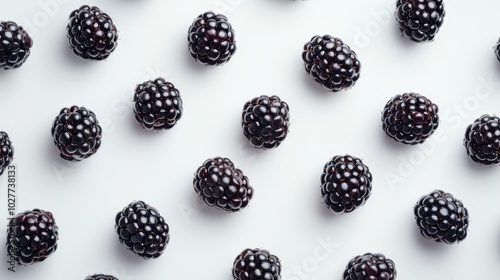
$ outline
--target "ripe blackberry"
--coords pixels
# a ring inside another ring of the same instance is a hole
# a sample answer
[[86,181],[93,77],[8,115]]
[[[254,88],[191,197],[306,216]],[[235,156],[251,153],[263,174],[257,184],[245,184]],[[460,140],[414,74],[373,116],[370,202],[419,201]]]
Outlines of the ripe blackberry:
[[500,163],[500,117],[484,114],[467,127],[463,143],[466,148],[468,156],[475,162],[485,165],[491,165]]
[[289,128],[289,107],[287,103],[283,101],[277,96],[273,95],[274,96],[261,95],[260,97],[256,97],[244,104],[241,121],[243,129],[243,133],[255,148],[261,148],[265,149],[278,147],[287,135]]
[[70,46],[74,53],[76,55],[84,59],[100,61],[105,59],[116,49],[118,38],[118,31],[110,16],[97,7],[93,6],[84,5],[70,13],[68,24],[66,28]]
[[111,275],[101,274],[95,274],[87,276],[84,280],[119,280],[119,279]]
[[423,143],[437,129],[439,125],[438,106],[424,96],[417,93],[410,93],[398,94],[391,98],[386,104],[382,113],[382,127],[388,136],[398,142],[413,145]]
[[321,36],[315,35],[309,42],[305,43],[303,48],[302,57],[304,64],[305,70],[313,79],[331,92],[336,92],[349,89],[354,86],[360,75],[361,64],[357,57],[356,53],[346,44],[341,39],[328,35]]
[[59,115],[54,120],[52,126],[51,133],[53,137],[55,145],[59,149],[61,158],[70,161],[80,161],[91,156],[97,152],[101,144],[102,132],[101,126],[100,126],[95,114],[90,110],[84,107],[72,106],[60,110]]
[[3,131],[0,131],[0,175],[2,175],[4,171],[10,164],[13,159],[14,153],[14,148],[10,139],[7,133]]
[[445,14],[443,0],[397,0],[396,7],[395,16],[399,26],[399,28],[403,35],[415,42],[421,42],[432,41],[442,25]]
[[247,178],[240,169],[236,168],[230,159],[221,157],[208,158],[197,170],[193,181],[194,189],[199,196],[207,205],[216,207],[216,208],[230,212],[235,212],[247,207],[254,194],[254,189],[249,184],[248,176]]
[[23,27],[12,21],[0,21],[0,68],[5,70],[14,69],[19,67],[26,61],[30,54],[30,50],[33,44],[33,40],[32,39]]
[[144,259],[154,259],[160,257],[166,248],[170,238],[169,229],[168,225],[158,211],[143,201],[133,201],[115,216],[115,228],[121,242],[125,247]]
[[414,212],[417,224],[420,229],[421,234],[426,238],[435,240],[437,242],[443,242],[449,244],[458,243],[466,238],[469,222],[469,218],[468,211],[460,200],[455,198],[452,194],[440,190],[436,190],[428,194],[423,196],[419,199],[414,207]]
[[365,204],[371,194],[372,186],[372,175],[369,170],[368,166],[363,163],[361,159],[350,155],[341,156],[337,155],[325,164],[323,170],[321,177],[321,195],[324,203],[333,213],[340,214],[345,214],[351,212]]
[[206,66],[215,66],[222,65],[229,61],[236,50],[235,32],[234,31],[226,16],[221,14],[217,14],[211,11],[198,15],[189,28],[188,33],[188,46],[190,54],[197,61]]
[[179,92],[172,83],[166,81],[162,78],[157,78],[153,80],[146,81],[136,86],[133,100],[134,102],[134,109],[135,118],[141,125],[144,129],[157,131],[166,130],[172,128],[177,122],[181,118],[183,110],[181,97]]
[[494,47],[494,52],[498,61],[500,61],[500,37]]
[[281,280],[281,263],[278,257],[272,254],[268,250],[262,249],[253,249],[247,248],[240,253],[235,259],[233,263],[232,273],[233,279],[238,280]]
[[19,265],[29,265],[43,261],[55,252],[57,248],[58,234],[58,227],[51,212],[39,209],[34,209],[19,213],[10,220],[8,224],[6,249],[9,256]]
[[395,263],[390,259],[379,253],[365,253],[365,254],[357,256],[351,259],[347,265],[343,275],[343,280],[360,280],[364,279],[377,280],[395,280],[397,276],[397,272],[395,267]]

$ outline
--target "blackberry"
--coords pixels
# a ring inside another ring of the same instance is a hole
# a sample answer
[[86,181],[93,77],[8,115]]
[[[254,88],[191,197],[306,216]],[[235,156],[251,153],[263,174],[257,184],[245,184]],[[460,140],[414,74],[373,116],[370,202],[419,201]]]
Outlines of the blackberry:
[[233,263],[232,273],[233,279],[238,280],[281,280],[281,272],[282,266],[279,258],[271,253],[267,250],[257,248],[253,249],[247,248],[240,253],[235,259]]
[[8,224],[6,249],[10,259],[15,261],[19,265],[30,265],[44,261],[56,251],[58,246],[58,227],[51,212],[39,209],[34,209],[19,213],[10,220]]
[[289,107],[287,103],[283,101],[277,96],[273,95],[274,96],[261,95],[260,97],[256,97],[244,104],[241,121],[243,129],[243,133],[255,148],[263,148],[265,149],[278,147],[287,135],[289,128]]
[[346,44],[341,39],[328,35],[321,36],[317,35],[312,37],[310,41],[304,44],[302,55],[305,71],[318,83],[331,92],[336,92],[349,89],[353,87],[360,76],[361,65],[355,52]]
[[117,45],[118,37],[118,31],[110,16],[97,7],[93,6],[84,5],[79,8],[71,12],[66,29],[70,46],[74,53],[76,55],[84,59],[99,61],[108,58],[110,54],[114,51]]
[[166,81],[162,78],[157,78],[154,80],[150,80],[136,86],[133,100],[134,102],[134,109],[135,118],[141,125],[144,129],[157,131],[166,130],[172,128],[177,122],[181,118],[183,110],[181,97],[178,89],[176,89],[172,83]]
[[324,203],[333,213],[340,214],[345,214],[351,212],[365,204],[371,194],[372,188],[372,175],[369,170],[368,166],[363,163],[361,159],[347,154],[343,156],[339,155],[335,156],[324,165],[323,172],[321,176],[321,195]]
[[208,11],[198,16],[192,23],[188,31],[188,46],[190,54],[197,61],[206,66],[215,66],[222,65],[228,62],[234,54],[236,50],[235,32],[234,31],[226,16],[221,14],[217,14],[211,11]]
[[464,206],[462,202],[451,194],[440,190],[436,190],[428,194],[423,196],[419,199],[414,207],[415,218],[421,234],[426,238],[435,240],[437,242],[443,242],[449,244],[457,243],[466,239],[469,222],[468,210]]
[[423,143],[428,137],[432,135],[439,125],[438,106],[424,96],[417,93],[410,92],[396,95],[387,102],[382,113],[382,127],[388,136],[398,142],[413,145]]
[[247,207],[254,194],[254,189],[249,184],[248,176],[247,178],[240,169],[236,168],[230,159],[221,157],[214,157],[206,160],[196,171],[193,181],[194,189],[201,199],[208,205],[230,212],[235,212]]
[[133,201],[115,216],[115,228],[121,242],[125,247],[144,259],[154,259],[160,257],[166,248],[170,238],[169,227],[165,220],[155,208],[147,204],[143,201]]
[[399,28],[403,35],[407,37],[412,41],[417,42],[422,42],[433,41],[443,22],[445,14],[443,0],[397,0],[396,7],[395,16],[399,26]]
[[362,280],[366,279],[375,280],[395,280],[397,276],[397,272],[395,267],[395,263],[390,259],[385,257],[382,253],[366,253],[362,255],[359,255],[350,260],[345,269],[342,280]]
[[59,149],[61,158],[70,161],[80,161],[91,156],[97,152],[101,144],[102,130],[94,112],[84,107],[72,106],[60,110],[59,114],[53,121],[51,132],[55,145]]
[[485,165],[491,165],[500,163],[500,117],[484,114],[467,127],[463,143],[467,151],[468,157],[477,163]]
[[0,175],[2,175],[5,169],[10,165],[12,160],[13,160],[14,154],[14,148],[10,139],[7,133],[3,131],[0,131]]
[[6,70],[18,68],[27,60],[31,52],[30,50],[33,44],[33,40],[32,39],[23,27],[12,21],[0,21],[0,68]]
[[498,61],[500,61],[500,37],[494,47],[494,52]]
[[101,274],[95,274],[87,276],[84,280],[119,280],[119,279],[111,275]]

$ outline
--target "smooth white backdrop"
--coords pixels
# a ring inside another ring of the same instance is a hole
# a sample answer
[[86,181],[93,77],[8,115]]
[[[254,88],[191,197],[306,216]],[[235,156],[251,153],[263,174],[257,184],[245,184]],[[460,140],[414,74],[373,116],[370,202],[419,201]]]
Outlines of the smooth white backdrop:
[[[395,261],[399,279],[429,279],[444,280],[493,279],[500,273],[500,210],[498,206],[500,173],[499,168],[478,166],[467,158],[462,142],[466,126],[483,113],[496,114],[500,112],[500,65],[492,50],[500,34],[497,1],[485,0],[472,2],[446,1],[446,18],[433,43],[415,44],[400,36],[393,14],[395,1],[382,0],[372,1],[204,0],[188,1],[118,0],[104,1],[46,0],[25,2],[1,0],[0,20],[14,20],[29,29],[34,41],[31,57],[20,69],[0,72],[0,129],[9,133],[16,148],[15,161],[18,167],[18,211],[40,208],[52,211],[60,229],[59,249],[45,262],[9,272],[4,257],[0,266],[0,279],[82,279],[93,272],[113,274],[121,280],[135,280],[153,278],[178,279],[231,279],[231,265],[237,254],[247,247],[267,248],[282,260],[284,280],[311,279],[340,279],[345,266],[353,256],[369,252],[380,252]],[[306,75],[301,60],[302,45],[313,36],[327,34],[340,37],[356,51],[362,64],[361,78],[352,90],[339,93],[326,92]],[[319,180],[323,165],[334,155],[348,153],[361,157],[373,173],[373,195],[363,207],[348,215],[335,216],[321,204]],[[198,201],[192,186],[193,173],[207,157],[228,156],[248,177],[256,193],[249,207],[238,213],[229,214],[206,207]],[[437,132],[422,146],[405,146],[387,138],[381,128],[380,113],[390,96],[409,91],[419,92],[439,105],[441,122]],[[129,252],[119,243],[114,228],[114,215],[131,201],[140,199],[157,208],[171,227],[171,240],[164,255],[155,260],[145,261]],[[470,213],[470,231],[465,242],[450,246],[422,239],[414,221],[413,206],[420,196],[438,188],[450,192],[463,201]],[[111,15],[119,30],[120,40],[115,52],[104,62],[83,61],[71,53],[65,33],[69,13],[83,4],[96,5]],[[104,130],[101,148],[94,156],[80,163],[69,163],[59,158],[50,135],[51,122],[63,106],[85,106],[94,111]],[[262,94],[276,94],[289,103],[291,114],[290,134],[276,150],[258,151],[249,146],[240,129],[240,114],[245,101]],[[176,85],[184,101],[184,116],[172,130],[158,133],[141,130],[133,118],[131,100],[135,85],[161,75]],[[193,18],[208,10],[226,14],[235,29],[238,49],[231,61],[222,67],[205,69],[188,55],[186,35]],[[0,217],[6,225],[7,210],[6,176],[1,176]],[[5,244],[5,230],[0,230],[0,243]]]

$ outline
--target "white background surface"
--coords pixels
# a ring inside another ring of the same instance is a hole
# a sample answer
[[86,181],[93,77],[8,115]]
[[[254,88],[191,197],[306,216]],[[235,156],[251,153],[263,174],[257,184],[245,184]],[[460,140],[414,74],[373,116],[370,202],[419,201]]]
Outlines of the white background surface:
[[[121,280],[162,279],[231,279],[232,259],[246,247],[267,248],[282,260],[284,279],[340,279],[345,266],[353,256],[367,252],[380,252],[395,261],[399,279],[438,279],[442,280],[495,279],[500,272],[500,192],[498,167],[481,167],[468,160],[462,141],[466,126],[483,113],[494,114],[500,112],[500,65],[491,50],[500,35],[497,1],[446,1],[446,17],[435,41],[427,44],[415,44],[401,37],[392,14],[395,1],[379,0],[348,1],[226,0],[165,1],[141,0],[81,1],[1,1],[0,19],[14,20],[29,29],[34,40],[31,57],[20,69],[0,72],[0,129],[9,133],[16,149],[15,159],[19,174],[18,211],[36,208],[52,211],[60,229],[59,249],[45,262],[8,272],[4,257],[0,266],[0,279],[82,279],[93,272],[113,274]],[[302,45],[313,36],[327,34],[340,37],[356,51],[362,64],[361,78],[352,90],[340,93],[327,93],[304,73],[301,57]],[[333,155],[347,153],[361,157],[374,176],[373,194],[363,207],[347,215],[335,216],[321,204],[319,179],[323,166]],[[207,157],[228,156],[249,178],[256,193],[248,209],[230,214],[205,207],[199,203],[192,186],[193,173]],[[422,93],[439,105],[441,122],[437,132],[422,146],[404,146],[387,138],[381,128],[380,111],[392,95],[409,91]],[[119,243],[114,228],[114,215],[131,201],[140,199],[157,208],[171,227],[171,240],[165,253],[159,259],[146,261],[129,252]],[[470,231],[465,242],[450,246],[421,238],[414,220],[413,206],[420,196],[438,188],[450,192],[463,201],[470,213]],[[64,29],[70,12],[83,4],[97,5],[112,17],[119,30],[120,40],[116,50],[105,62],[82,61],[70,52]],[[63,106],[85,106],[95,112],[104,130],[102,146],[96,154],[83,162],[74,164],[61,160],[50,136],[51,122]],[[256,151],[243,138],[240,126],[240,112],[245,101],[262,94],[277,94],[290,105],[291,125],[287,139],[276,150]],[[141,130],[133,118],[131,100],[135,84],[162,75],[179,89],[184,102],[184,116],[172,130],[158,133]],[[187,51],[186,30],[197,15],[208,10],[226,14],[235,29],[238,49],[229,64],[216,68],[206,68],[193,61]],[[6,176],[1,176],[0,216],[6,224]],[[5,244],[5,230],[0,230],[0,243]]]

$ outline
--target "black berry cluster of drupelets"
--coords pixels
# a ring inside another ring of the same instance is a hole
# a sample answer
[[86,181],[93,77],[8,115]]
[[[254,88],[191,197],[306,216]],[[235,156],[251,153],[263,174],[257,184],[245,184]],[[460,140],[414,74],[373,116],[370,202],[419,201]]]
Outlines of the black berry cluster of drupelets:
[[[355,51],[340,38],[327,34],[314,36],[303,45],[302,58],[305,72],[328,91],[337,92],[353,88],[360,78],[361,63]],[[372,192],[372,173],[360,158],[347,154],[332,157],[323,167],[320,191],[322,200],[331,212],[338,214],[350,213],[366,203]],[[237,212],[248,206],[255,193],[248,178],[230,159],[223,157],[208,158],[196,171],[193,180],[194,191],[208,205],[229,212]],[[383,107],[381,119],[384,132],[395,141],[410,145],[421,144],[433,134],[439,126],[438,106],[425,96],[413,91],[393,96]],[[8,222],[6,250],[20,266],[42,262],[56,251],[58,244],[58,227],[51,212],[39,209],[20,212]],[[120,243],[137,255],[145,259],[155,259],[162,255],[170,239],[169,226],[156,209],[141,201],[134,201],[123,208],[115,217],[115,229]],[[466,238],[469,225],[469,213],[461,201],[446,191],[436,190],[421,197],[414,206],[415,221],[423,237],[447,244],[459,243]],[[105,60],[115,51],[119,39],[118,30],[110,16],[97,7],[84,5],[70,13],[66,29],[69,45],[74,54],[84,59],[98,61]],[[94,112],[83,106],[74,106],[62,108],[53,121],[51,132],[54,143],[63,159],[70,161],[80,161],[94,155],[101,146],[102,129]],[[278,147],[288,135],[290,124],[289,105],[276,95],[261,95],[246,102],[241,113],[241,125],[243,134],[254,148],[269,149]],[[183,102],[179,90],[169,81],[159,77],[136,85],[133,97],[133,112],[136,120],[143,129],[158,131],[170,130],[183,116]],[[225,15],[208,11],[197,16],[189,27],[187,37],[188,51],[192,58],[203,65],[213,67],[223,65],[230,61],[236,51],[235,31]],[[396,0],[395,18],[402,35],[412,41],[420,43],[433,41],[444,21],[445,13],[443,0]],[[463,144],[470,159],[479,164],[492,165],[500,163],[500,118],[485,113],[466,128]],[[281,260],[267,249],[244,249],[233,261],[232,275],[234,279],[281,279]],[[5,70],[19,68],[30,56],[33,40],[23,28],[13,21],[0,21],[0,67]],[[395,263],[380,253],[366,253],[350,260],[343,274],[343,280],[372,279],[396,279]],[[0,131],[0,175],[11,164],[14,156],[14,149],[7,133]],[[117,280],[115,276],[104,274],[92,274],[84,280]],[[495,56],[500,60],[500,40],[494,47]]]

